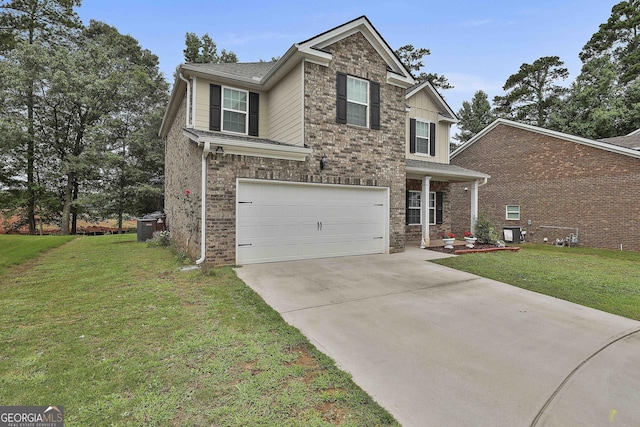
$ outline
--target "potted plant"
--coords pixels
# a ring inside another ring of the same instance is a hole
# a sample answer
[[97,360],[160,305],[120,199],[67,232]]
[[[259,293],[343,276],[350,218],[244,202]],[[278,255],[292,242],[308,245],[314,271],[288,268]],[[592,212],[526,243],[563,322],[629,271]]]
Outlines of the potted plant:
[[473,233],[469,231],[465,231],[464,236],[464,238],[466,242],[466,247],[469,248],[473,248],[477,238],[473,236]]
[[444,248],[451,249],[453,249],[453,244],[455,241],[455,234],[451,233],[446,233],[441,237],[443,238]]

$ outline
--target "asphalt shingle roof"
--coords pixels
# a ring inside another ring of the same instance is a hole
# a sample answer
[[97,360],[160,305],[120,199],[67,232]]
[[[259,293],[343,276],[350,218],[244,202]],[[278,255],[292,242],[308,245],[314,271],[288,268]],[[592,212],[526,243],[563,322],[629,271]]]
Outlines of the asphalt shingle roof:
[[242,78],[255,78],[262,79],[276,63],[276,61],[271,61],[269,62],[234,63],[212,63],[198,64],[194,63],[186,64],[189,68],[196,69],[200,69],[205,72],[216,74],[224,73]]
[[609,138],[601,139],[598,141],[611,144],[631,149],[640,150],[640,133],[625,136]]
[[285,146],[289,146],[293,147],[296,145],[285,143],[263,138],[252,137],[243,135],[232,135],[221,132],[210,131],[206,131],[192,128],[184,128],[185,131],[190,133],[198,137],[210,137],[214,136],[223,139],[227,139],[231,141],[236,141],[240,140],[257,143],[274,145]]

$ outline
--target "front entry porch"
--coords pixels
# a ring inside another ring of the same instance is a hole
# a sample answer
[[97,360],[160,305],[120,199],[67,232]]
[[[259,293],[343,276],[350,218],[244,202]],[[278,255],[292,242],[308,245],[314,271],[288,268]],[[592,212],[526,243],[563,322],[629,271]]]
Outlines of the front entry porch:
[[[452,189],[451,183],[465,183],[464,191],[470,195],[471,207],[469,214],[469,230],[473,232],[478,214],[478,187],[487,182],[489,175],[452,165],[407,159],[407,177],[406,234],[407,242],[414,241],[419,241],[420,247],[424,248],[430,246],[432,241],[441,240],[444,233],[451,233],[451,212],[450,193]],[[458,237],[462,240],[462,236]]]

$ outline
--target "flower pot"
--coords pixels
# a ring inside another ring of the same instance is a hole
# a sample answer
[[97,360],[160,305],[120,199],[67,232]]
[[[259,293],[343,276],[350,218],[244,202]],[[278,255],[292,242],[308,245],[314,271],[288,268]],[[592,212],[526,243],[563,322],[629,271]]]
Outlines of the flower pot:
[[468,248],[473,248],[475,243],[477,239],[478,238],[472,237],[465,237],[466,245],[464,245]]
[[451,249],[453,249],[453,243],[455,242],[455,238],[443,238],[444,248]]

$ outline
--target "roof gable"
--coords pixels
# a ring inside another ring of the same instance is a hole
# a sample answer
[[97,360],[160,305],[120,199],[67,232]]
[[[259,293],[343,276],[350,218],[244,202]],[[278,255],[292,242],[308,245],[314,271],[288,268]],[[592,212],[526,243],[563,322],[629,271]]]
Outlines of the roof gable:
[[497,119],[468,141],[463,144],[450,154],[452,160],[455,156],[477,142],[492,130],[501,125],[508,126],[564,140],[619,154],[626,155],[631,157],[640,158],[640,151],[635,150],[603,142],[580,137],[527,124],[520,123],[505,119]]
[[332,54],[324,50],[328,46],[359,32],[364,36],[375,50],[383,59],[387,65],[388,69],[387,79],[388,83],[407,88],[415,84],[415,80],[411,74],[386,42],[365,16],[362,16],[304,41],[294,44],[277,62],[253,63],[218,64],[182,64],[179,70],[200,75],[206,77],[216,77],[234,80],[268,90],[272,86],[298,63],[302,60],[327,66],[332,58]]
[[[294,45],[301,52],[316,55],[328,46],[359,32],[364,36],[376,51],[384,60],[388,67],[389,71],[395,75],[391,78],[405,87],[408,87],[415,83],[414,78],[388,44],[373,26],[366,16],[362,16],[351,21],[329,30],[314,37]],[[324,52],[328,57],[330,60],[330,54]]]
[[407,89],[406,99],[409,99],[421,91],[425,91],[440,109],[439,114],[440,120],[449,122],[450,123],[458,123],[459,119],[455,112],[451,108],[440,93],[436,89],[430,81],[424,81],[426,82],[419,83]]

